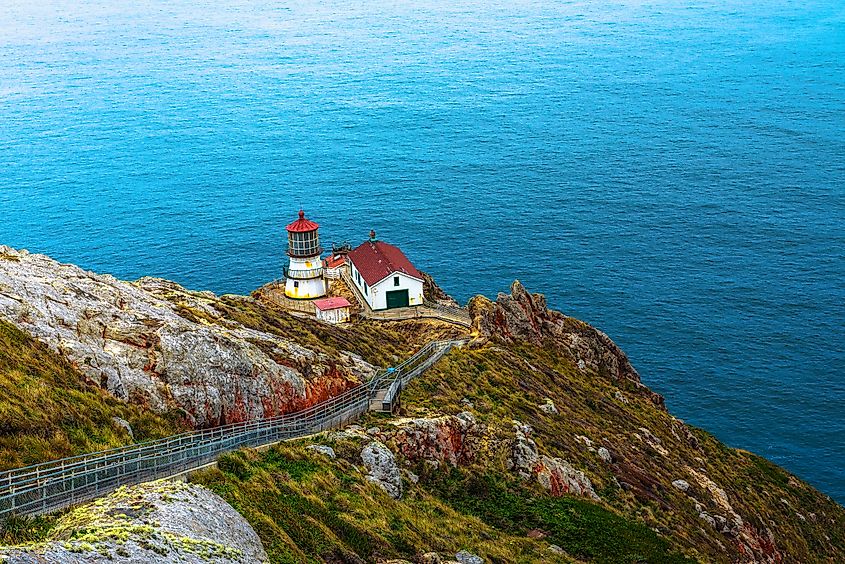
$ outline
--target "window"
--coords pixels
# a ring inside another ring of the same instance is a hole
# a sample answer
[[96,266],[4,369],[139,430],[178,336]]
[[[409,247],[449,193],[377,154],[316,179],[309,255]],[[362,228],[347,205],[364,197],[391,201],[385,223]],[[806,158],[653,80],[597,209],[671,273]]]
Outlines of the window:
[[294,288],[298,288],[299,287],[299,283],[298,281],[294,281]]
[[369,295],[368,294],[368,287],[365,283],[364,286],[364,290],[365,294]]
[[393,280],[394,286],[399,286],[400,284],[400,278],[397,276],[395,276]]

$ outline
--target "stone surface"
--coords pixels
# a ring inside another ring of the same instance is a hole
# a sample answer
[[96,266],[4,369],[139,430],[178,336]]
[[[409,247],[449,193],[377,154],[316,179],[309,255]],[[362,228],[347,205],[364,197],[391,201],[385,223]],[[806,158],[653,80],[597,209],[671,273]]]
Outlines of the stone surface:
[[337,358],[301,346],[291,340],[249,328],[222,317],[214,306],[217,298],[209,292],[191,292],[172,282],[150,278],[131,283],[57,262],[45,256],[0,246],[0,317],[11,322],[69,359],[86,377],[119,398],[148,406],[157,411],[181,408],[194,425],[202,427],[272,416],[300,409],[348,389],[370,376],[375,369],[353,354],[344,353]]
[[529,437],[532,431],[531,427],[514,420],[514,440],[510,457],[507,462],[508,469],[515,472],[524,479],[534,478],[555,497],[567,494],[578,495],[596,500],[600,497],[594,491],[591,481],[582,471],[576,469],[567,461],[560,458],[550,457],[539,453],[535,441]]
[[318,445],[308,445],[307,449],[326,456],[334,460],[336,457],[335,451],[330,447],[326,445]]
[[455,416],[445,416],[434,418],[401,419],[391,422],[395,429],[391,434],[391,442],[399,453],[407,459],[413,461],[424,460],[430,462],[447,463],[455,466],[468,463],[474,460],[477,454],[481,437],[485,428],[478,424],[474,416],[468,412],[463,412]]
[[550,398],[546,398],[545,403],[538,406],[540,410],[546,413],[553,414],[558,414],[559,412],[554,403]]
[[212,562],[223,564],[255,564],[269,561],[258,536],[243,517],[217,495],[202,487],[178,482],[154,482],[121,489],[95,503],[80,507],[60,518],[48,541],[29,547],[0,547],[0,559],[9,564],[102,564],[113,562],[128,564],[168,563],[197,564]]
[[598,456],[606,463],[610,463],[614,460],[609,450],[605,447],[599,447],[597,451]]
[[116,416],[112,417],[112,421],[119,427],[126,431],[129,436],[134,440],[134,433],[132,428],[129,422],[122,418]]
[[455,557],[456,561],[462,564],[484,564],[484,559],[472,553],[465,550],[462,550],[457,553]]
[[679,490],[684,492],[688,491],[690,486],[688,482],[684,480],[680,479],[679,479],[672,481],[672,485]]
[[374,441],[366,445],[361,452],[361,457],[368,472],[367,479],[379,486],[395,499],[402,498],[402,484],[401,475],[394,455],[382,442]]

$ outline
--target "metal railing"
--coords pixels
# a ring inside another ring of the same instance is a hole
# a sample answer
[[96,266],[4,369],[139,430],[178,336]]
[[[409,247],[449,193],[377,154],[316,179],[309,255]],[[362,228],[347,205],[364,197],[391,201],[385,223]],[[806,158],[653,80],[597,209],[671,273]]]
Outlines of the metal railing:
[[285,278],[300,280],[313,279],[322,277],[324,272],[324,268],[320,267],[312,269],[291,269],[284,266],[283,271]]
[[89,501],[106,494],[121,486],[174,476],[203,466],[216,460],[220,455],[240,448],[259,446],[304,436],[343,425],[368,411],[372,397],[398,380],[406,383],[426,370],[454,346],[462,345],[465,340],[431,342],[395,368],[380,371],[368,382],[299,412],[268,418],[237,423],[177,435],[154,441],[29,466],[0,473],[0,522],[12,515],[39,515]]
[[284,292],[285,290],[285,279],[276,280],[264,286],[263,297],[287,310],[291,310],[309,314],[313,316],[316,314],[314,305],[312,300],[304,299],[294,299],[286,296]]

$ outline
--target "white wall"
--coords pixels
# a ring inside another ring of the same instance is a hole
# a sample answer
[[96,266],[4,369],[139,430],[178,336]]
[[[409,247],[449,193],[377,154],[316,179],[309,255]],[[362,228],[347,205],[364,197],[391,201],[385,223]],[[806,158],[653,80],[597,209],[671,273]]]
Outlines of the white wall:
[[343,308],[340,308],[324,311],[315,308],[317,319],[331,323],[343,323],[349,321],[350,313],[348,306]]
[[[423,282],[405,274],[397,272],[392,274],[372,287],[368,286],[362,276],[359,284],[358,279],[358,274],[354,264],[350,260],[350,268],[353,281],[364,296],[367,302],[373,310],[386,309],[387,305],[386,298],[386,292],[407,289],[409,296],[409,306],[423,305]],[[394,277],[399,277],[399,286],[394,286]]]

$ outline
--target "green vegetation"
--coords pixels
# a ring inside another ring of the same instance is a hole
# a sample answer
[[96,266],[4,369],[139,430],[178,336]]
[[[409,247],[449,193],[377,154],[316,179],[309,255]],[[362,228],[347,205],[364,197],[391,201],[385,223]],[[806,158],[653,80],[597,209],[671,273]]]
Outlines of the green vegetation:
[[568,553],[580,559],[607,563],[660,562],[668,564],[694,562],[671,550],[669,543],[643,524],[623,518],[602,506],[574,496],[554,497],[529,491],[514,479],[490,474],[477,474],[453,467],[451,470],[428,473],[426,484],[435,494],[461,513],[477,516],[486,523],[512,535],[523,536],[532,530],[543,532],[547,541],[560,546]]
[[[368,562],[381,558],[409,558],[429,550],[451,555],[466,548],[495,563],[570,561],[547,551],[548,543],[509,533],[456,510],[423,489],[407,482],[403,500],[393,500],[377,486],[368,482],[363,474],[349,461],[340,458],[333,460],[304,449],[305,443],[301,442],[274,446],[265,453],[247,450],[224,456],[218,468],[198,473],[191,480],[211,488],[242,513],[260,536],[272,563],[355,561],[359,557]],[[360,452],[345,445],[350,454]]]
[[[777,549],[799,562],[842,561],[845,544],[845,510],[829,498],[765,459],[724,445],[708,433],[684,424],[650,400],[649,392],[628,381],[615,381],[578,368],[555,343],[540,347],[524,344],[494,345],[453,351],[418,380],[410,384],[403,392],[404,410],[411,416],[464,411],[464,398],[473,404],[473,413],[499,436],[507,436],[514,418],[533,426],[533,437],[542,453],[566,459],[588,476],[604,503],[618,515],[658,531],[673,550],[698,559],[714,562],[730,562],[739,542],[757,543],[768,551],[768,531],[772,531]],[[717,501],[718,495],[710,487],[722,489],[732,510],[743,518],[742,539],[713,530],[698,516],[702,510],[731,519],[731,512]],[[507,528],[508,517],[485,512],[492,507],[510,507],[506,496],[487,507],[483,501],[473,508],[470,499],[458,499],[462,508]],[[557,538],[575,557],[602,559],[600,549],[572,546]],[[610,450],[614,461],[609,464],[601,461],[595,450],[601,445]],[[504,463],[501,453],[490,452],[488,466],[501,468]],[[537,508],[556,501],[541,501],[508,488],[509,495],[525,496]],[[670,484],[680,478],[691,483],[689,492],[679,491]],[[538,408],[550,397],[559,413],[547,413]],[[696,474],[711,482],[698,481]]]
[[124,445],[133,442],[127,433],[113,422],[112,417],[120,417],[130,422],[137,440],[153,439],[179,432],[185,428],[176,415],[162,416],[114,398],[92,383],[86,383],[82,375],[69,364],[43,345],[4,321],[0,321],[0,469],[6,469]]
[[[451,324],[429,320],[411,320],[395,322],[384,322],[363,320],[349,325],[330,325],[294,315],[269,301],[246,298],[228,294],[212,300],[205,298],[213,309],[220,317],[190,306],[190,301],[198,299],[198,294],[181,291],[160,296],[175,304],[180,315],[192,321],[221,324],[236,322],[250,328],[292,340],[305,347],[331,355],[336,355],[343,351],[349,351],[378,366],[390,366],[414,353],[422,346],[431,340],[453,338],[463,334],[463,330]],[[272,351],[267,349],[265,343],[255,342],[257,346],[265,348],[265,352],[272,356]]]

